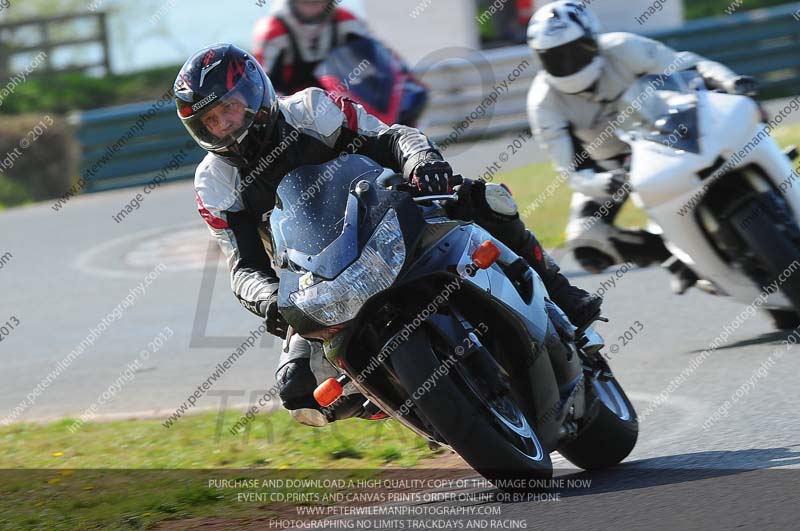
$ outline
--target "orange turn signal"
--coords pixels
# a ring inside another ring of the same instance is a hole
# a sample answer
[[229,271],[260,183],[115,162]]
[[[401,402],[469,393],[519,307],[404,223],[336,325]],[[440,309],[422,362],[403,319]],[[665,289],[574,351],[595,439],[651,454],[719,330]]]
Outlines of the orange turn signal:
[[329,378],[320,384],[315,390],[313,394],[315,399],[320,406],[327,407],[336,401],[343,393],[343,387],[340,382],[333,378]]
[[482,269],[487,269],[499,258],[501,253],[498,247],[491,241],[485,241],[473,252],[472,257],[473,263]]

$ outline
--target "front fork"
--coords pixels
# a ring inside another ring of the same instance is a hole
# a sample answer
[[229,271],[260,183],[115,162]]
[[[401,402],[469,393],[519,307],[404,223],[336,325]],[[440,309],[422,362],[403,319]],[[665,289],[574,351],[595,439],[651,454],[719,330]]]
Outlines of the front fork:
[[[479,324],[479,330],[475,329],[467,319],[455,308],[450,308],[451,313],[458,321],[466,335],[459,345],[455,346],[454,353],[459,362],[473,364],[477,372],[486,383],[490,398],[495,398],[507,394],[511,389],[511,378],[503,366],[497,361],[480,341],[480,336],[485,332]],[[487,325],[481,323],[484,327]]]

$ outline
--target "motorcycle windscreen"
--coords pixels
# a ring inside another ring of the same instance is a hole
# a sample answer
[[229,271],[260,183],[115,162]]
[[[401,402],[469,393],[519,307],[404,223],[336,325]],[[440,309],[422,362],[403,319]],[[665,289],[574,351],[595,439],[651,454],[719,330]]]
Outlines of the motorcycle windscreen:
[[689,73],[680,72],[672,75],[647,75],[640,78],[620,99],[626,117],[621,128],[641,131],[644,139],[662,144],[675,149],[699,153],[699,133],[697,99],[693,86],[693,80]]
[[369,109],[377,111],[382,114],[387,113],[392,105],[395,91],[394,85],[397,79],[398,66],[390,50],[378,42],[367,38],[361,38],[335,48],[315,70],[315,75],[327,90],[348,95]]
[[276,205],[270,217],[275,256],[288,258],[296,266],[325,279],[332,279],[358,258],[358,200],[350,191],[353,182],[362,179],[365,174],[381,173],[384,169],[368,159],[358,156],[351,156],[344,159],[337,159],[322,165],[302,167],[284,176],[277,189]]

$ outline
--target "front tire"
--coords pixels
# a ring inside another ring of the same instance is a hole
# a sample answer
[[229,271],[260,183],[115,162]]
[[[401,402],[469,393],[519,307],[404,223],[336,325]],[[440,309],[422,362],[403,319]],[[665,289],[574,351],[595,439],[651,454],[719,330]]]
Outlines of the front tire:
[[560,447],[559,452],[572,463],[585,470],[596,470],[615,466],[625,459],[633,449],[638,439],[638,422],[635,410],[618,382],[613,378],[592,381],[592,393],[598,397],[597,414],[578,434],[577,438]]
[[515,479],[530,480],[548,479],[552,477],[552,465],[548,451],[541,444],[519,408],[514,404],[518,418],[505,424],[482,403],[482,399],[460,376],[454,364],[445,371],[447,356],[431,343],[426,329],[417,329],[392,355],[391,360],[398,377],[416,406],[417,411],[456,452],[480,474],[491,481]]
[[766,310],[772,319],[774,327],[779,330],[788,330],[796,328],[800,325],[800,316],[797,312],[790,310]]
[[[763,204],[756,200],[752,200],[737,211],[731,218],[732,225],[749,250],[766,272],[768,276],[767,284],[778,279],[800,256],[800,241],[798,241],[798,230],[796,226],[788,226],[782,229],[783,225],[795,223],[794,219],[788,219],[789,215],[783,215],[778,219],[774,219],[769,211],[765,212]],[[795,310],[800,311],[800,276],[792,272],[778,288],[794,306]],[[774,203],[780,204],[773,198]]]

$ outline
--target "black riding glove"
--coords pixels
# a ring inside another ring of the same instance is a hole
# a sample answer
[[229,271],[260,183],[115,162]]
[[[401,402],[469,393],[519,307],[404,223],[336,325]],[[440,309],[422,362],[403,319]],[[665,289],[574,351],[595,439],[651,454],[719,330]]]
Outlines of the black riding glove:
[[410,182],[411,194],[415,196],[451,194],[453,190],[451,181],[453,174],[452,168],[448,162],[437,160],[428,160],[420,163],[416,166],[411,174]]
[[283,339],[287,334],[289,325],[282,317],[278,310],[278,296],[277,292],[270,296],[267,300],[266,320],[267,330],[269,333]]
[[758,82],[753,77],[744,75],[735,78],[728,84],[727,91],[732,94],[754,97],[758,94]]

